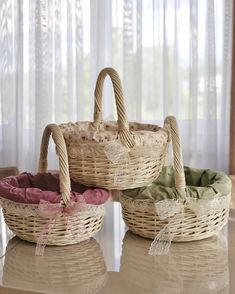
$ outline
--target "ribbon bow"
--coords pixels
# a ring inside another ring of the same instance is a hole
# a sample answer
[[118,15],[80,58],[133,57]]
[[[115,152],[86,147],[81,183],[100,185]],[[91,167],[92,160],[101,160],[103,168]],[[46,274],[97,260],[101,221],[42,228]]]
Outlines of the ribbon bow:
[[[48,222],[47,222],[38,238],[36,248],[35,255],[38,255],[43,256],[45,247],[50,236],[52,230],[55,225],[58,218],[62,215],[69,216],[73,215],[78,212],[86,210],[86,203],[84,197],[80,194],[78,198],[77,196],[77,202],[73,201],[71,201],[64,207],[59,203],[51,203],[47,201],[43,200],[40,200],[40,204],[38,206],[38,212],[40,216],[45,218],[49,218]],[[68,217],[67,222],[67,226],[69,231],[73,234],[73,232],[71,229],[71,225]],[[79,242],[83,240],[87,237],[82,234],[80,235],[84,236],[79,239]],[[82,232],[86,229],[84,225],[84,230],[82,228]]]
[[161,201],[155,202],[155,208],[160,220],[164,220],[168,218],[168,222],[163,228],[156,236],[154,240],[151,244],[149,251],[149,255],[164,255],[168,254],[171,243],[177,231],[181,224],[184,219],[184,209],[187,208],[193,211],[197,216],[201,216],[208,212],[219,210],[227,207],[231,197],[226,196],[222,196],[218,193],[211,198],[207,199],[199,199],[187,198],[187,201],[185,202],[181,199],[173,200],[175,199],[166,199]]

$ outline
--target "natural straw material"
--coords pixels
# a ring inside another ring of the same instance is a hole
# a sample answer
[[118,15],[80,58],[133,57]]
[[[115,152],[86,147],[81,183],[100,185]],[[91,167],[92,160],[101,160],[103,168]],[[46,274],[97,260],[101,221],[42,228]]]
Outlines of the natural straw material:
[[[183,164],[182,155],[177,123],[175,117],[168,117],[165,121],[165,128],[170,127],[170,132],[173,146],[174,160],[174,165],[175,187],[179,195],[178,199],[173,200],[169,200],[169,204],[164,206],[165,212],[165,217],[160,217],[155,207],[160,203],[151,199],[138,199],[128,196],[127,191],[122,191],[120,197],[120,201],[122,205],[122,213],[125,222],[132,232],[141,236],[154,239],[162,231],[165,235],[159,236],[162,240],[173,241],[190,241],[203,239],[211,236],[216,233],[227,223],[229,214],[230,193],[226,195],[219,195],[215,194],[213,198],[207,201],[199,199],[190,199],[187,194]],[[208,205],[208,209],[202,205]],[[173,203],[173,208],[169,205]],[[166,227],[168,231],[165,233]]]
[[[167,149],[168,137],[168,132],[159,126],[147,124],[135,123],[128,123],[124,102],[123,92],[120,79],[118,74],[113,68],[105,68],[100,73],[97,80],[95,91],[94,122],[83,122],[69,123],[60,125],[66,144],[68,155],[70,176],[73,180],[88,186],[95,186],[110,189],[124,189],[140,187],[151,183],[159,174],[164,163]],[[117,122],[104,122],[102,114],[102,97],[104,80],[108,74],[113,84],[118,119]]]
[[106,283],[108,276],[102,250],[96,240],[92,238],[89,240],[76,244],[68,246],[60,247],[49,246],[45,248],[44,257],[39,257],[34,255],[35,245],[22,241],[15,237],[10,240],[6,249],[6,253],[4,265],[2,282],[5,287],[13,287],[18,289],[31,290],[47,293],[66,293],[70,294],[74,293],[89,294],[96,293],[103,288]]
[[[88,239],[96,234],[100,230],[105,212],[104,205],[92,205],[86,204],[86,209],[81,211],[76,211],[70,215],[63,212],[56,218],[53,228],[48,233],[47,245],[62,245],[73,244]],[[50,218],[41,215],[39,211],[39,204],[29,204],[19,203],[0,197],[0,202],[3,209],[5,220],[10,229],[21,239],[36,243],[43,232],[49,226]],[[46,127],[42,139],[39,167],[39,172],[46,172],[47,166],[47,153],[49,140],[51,134],[56,146],[56,150],[59,158],[59,174],[61,198],[61,206],[65,208],[69,204],[71,191],[66,148],[62,133],[57,125],[51,124]]]

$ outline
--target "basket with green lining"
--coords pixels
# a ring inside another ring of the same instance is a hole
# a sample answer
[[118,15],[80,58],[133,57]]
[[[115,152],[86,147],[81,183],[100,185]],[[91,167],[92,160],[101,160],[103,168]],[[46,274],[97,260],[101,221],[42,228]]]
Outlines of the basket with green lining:
[[123,217],[126,224],[132,232],[143,237],[155,239],[151,246],[149,254],[165,254],[169,248],[171,241],[181,242],[198,240],[207,238],[217,233],[226,224],[228,220],[231,189],[231,182],[228,176],[224,173],[208,169],[202,170],[183,166],[183,161],[177,121],[171,116],[166,118],[165,125],[169,130],[173,148],[174,163],[174,167],[169,166],[162,169],[159,177],[151,185],[140,188],[125,190],[121,192],[120,199]]

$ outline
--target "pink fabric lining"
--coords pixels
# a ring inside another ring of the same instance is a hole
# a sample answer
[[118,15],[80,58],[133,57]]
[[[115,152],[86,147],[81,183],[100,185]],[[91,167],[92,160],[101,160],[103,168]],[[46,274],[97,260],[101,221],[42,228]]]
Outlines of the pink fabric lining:
[[[23,173],[17,176],[12,176],[5,178],[0,181],[0,197],[1,197],[17,202],[22,203],[35,204],[39,204],[41,200],[49,201],[51,203],[60,203],[59,180],[59,175],[50,173],[39,173],[34,175],[30,173]],[[72,190],[71,195],[71,200],[76,202],[80,195],[82,194],[87,204],[92,204],[97,205],[102,204],[109,198],[109,194],[107,190],[94,188],[89,188],[79,184],[71,181],[71,186]]]

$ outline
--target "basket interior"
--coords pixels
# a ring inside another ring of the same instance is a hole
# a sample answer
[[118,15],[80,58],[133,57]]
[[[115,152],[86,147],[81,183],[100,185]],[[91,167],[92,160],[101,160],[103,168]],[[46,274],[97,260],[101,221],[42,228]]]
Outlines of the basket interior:
[[[35,174],[27,173],[23,173],[17,176],[12,176],[4,179],[0,181],[0,197],[1,197],[17,202],[21,203],[38,204],[42,199],[50,202],[51,203],[59,203],[61,197],[60,188],[59,173],[41,173]],[[89,188],[76,182],[71,181],[71,200],[77,201],[78,197],[83,193],[84,198],[88,204],[103,204],[107,200],[109,196],[107,191],[100,189],[93,188],[89,187]]]
[[[231,181],[225,173],[212,170],[208,169],[196,169],[188,167],[184,167],[186,183],[187,196],[192,197],[198,199],[209,199],[217,195],[225,196],[231,193]],[[132,197],[136,199],[151,199],[155,200],[174,199],[179,197],[178,193],[175,187],[174,169],[172,166],[163,167],[163,168],[159,176],[151,185],[135,189],[129,189],[122,192],[127,196]]]
[[[116,121],[109,121],[107,122],[94,123],[92,122],[79,122],[73,123],[61,124],[60,127],[63,133],[66,142],[75,143],[97,142],[101,143],[113,141],[118,139],[118,134],[120,130]],[[137,144],[143,141],[147,144],[153,144],[155,140],[155,142],[159,143],[159,140],[164,141],[165,144],[168,139],[168,132],[164,129],[159,126],[151,124],[145,124],[132,122],[128,124],[129,128],[132,133],[137,133],[138,137]]]

